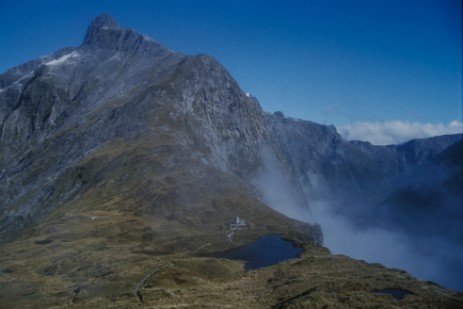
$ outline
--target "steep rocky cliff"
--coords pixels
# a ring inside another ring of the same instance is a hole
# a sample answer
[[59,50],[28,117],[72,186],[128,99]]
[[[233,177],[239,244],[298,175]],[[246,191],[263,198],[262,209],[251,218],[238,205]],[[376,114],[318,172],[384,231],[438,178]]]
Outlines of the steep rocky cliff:
[[[1,93],[2,103],[0,152],[1,162],[2,238],[11,236],[10,228],[17,229],[80,195],[94,184],[86,173],[98,174],[95,170],[86,168],[84,161],[114,144],[140,141],[143,146],[165,154],[173,164],[191,166],[185,172],[194,173],[193,169],[203,165],[222,173],[244,175],[256,169],[263,114],[256,101],[246,96],[222,66],[208,55],[185,56],[170,51],[159,44],[131,30],[121,30],[109,16],[98,17],[90,26],[80,48],[65,50],[9,71],[1,77],[3,87]],[[137,151],[124,149],[128,156],[135,156]],[[152,159],[158,160],[154,152]],[[141,165],[149,162],[135,162]]]
[[[223,66],[208,55],[187,56],[174,52],[131,29],[121,29],[111,17],[102,14],[90,24],[82,44],[76,48],[66,48],[12,69],[0,76],[0,268],[0,305],[10,307],[28,305],[35,307],[79,305],[83,307],[116,305],[137,306],[141,303],[224,306],[231,299],[245,298],[245,307],[256,307],[252,295],[278,290],[278,296],[261,301],[263,307],[306,302],[319,306],[339,301],[340,292],[347,306],[363,303],[349,298],[353,290],[371,303],[390,304],[396,300],[372,295],[372,290],[390,287],[404,289],[408,286],[416,296],[410,304],[458,304],[462,297],[431,284],[418,281],[405,274],[331,255],[323,247],[320,227],[289,218],[265,205],[267,188],[256,185],[256,178],[270,168],[274,170],[281,183],[291,189],[295,205],[284,206],[306,209],[314,196],[352,194],[376,202],[384,199],[401,173],[426,162],[462,137],[437,138],[435,143],[422,142],[386,147],[343,140],[334,127],[265,113],[255,98],[244,93]],[[245,244],[265,234],[280,234],[306,248],[299,261],[249,275],[242,270],[240,263],[200,257],[205,254]],[[318,288],[304,289],[295,276],[303,271],[315,271]],[[341,283],[331,287],[329,277],[322,274],[334,265],[342,269]],[[160,288],[152,289],[143,283],[165,267],[165,281],[152,282]],[[247,224],[238,231],[231,231],[231,223],[239,215]],[[201,293],[222,294],[223,298],[204,300]],[[349,284],[349,275],[358,279],[358,285]],[[186,293],[183,298],[175,300],[174,293]],[[145,300],[139,295],[144,288]],[[360,279],[371,273],[371,279]]]

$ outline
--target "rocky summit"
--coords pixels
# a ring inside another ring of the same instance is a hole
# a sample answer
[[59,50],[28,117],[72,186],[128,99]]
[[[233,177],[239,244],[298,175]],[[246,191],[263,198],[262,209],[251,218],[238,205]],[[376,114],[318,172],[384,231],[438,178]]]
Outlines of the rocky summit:
[[[424,174],[432,168],[460,166],[461,135],[447,136],[400,145],[374,146],[369,143],[343,140],[334,127],[285,117],[281,112],[271,114],[264,112],[255,98],[245,93],[222,65],[209,55],[185,55],[172,51],[155,41],[130,29],[121,29],[110,16],[100,15],[91,22],[81,46],[62,50],[11,69],[0,76],[0,308],[354,308],[462,308],[463,295],[446,289],[434,283],[415,279],[404,271],[332,254],[324,247],[321,227],[285,216],[289,212],[309,209],[312,199],[327,196],[343,197],[350,194],[384,209],[394,201],[404,202],[404,186],[397,180]],[[263,235],[279,235],[303,250],[298,257],[267,267],[245,271],[244,262],[215,257],[217,253],[251,243]],[[291,205],[284,205],[270,194],[283,188],[291,194]],[[458,183],[448,191],[458,200],[462,187]],[[451,182],[454,177],[440,179],[442,187]],[[339,211],[351,208],[344,203]]]

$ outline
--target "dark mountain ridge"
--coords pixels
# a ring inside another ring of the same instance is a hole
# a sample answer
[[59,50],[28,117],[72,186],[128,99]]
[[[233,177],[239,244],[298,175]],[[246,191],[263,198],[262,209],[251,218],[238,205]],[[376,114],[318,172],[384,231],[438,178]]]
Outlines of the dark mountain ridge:
[[[0,242],[3,246],[0,261],[6,271],[0,278],[0,305],[36,303],[40,306],[74,302],[82,288],[88,305],[105,305],[112,298],[126,304],[127,282],[133,282],[160,262],[201,264],[194,254],[213,252],[247,243],[262,235],[280,234],[305,247],[308,257],[329,256],[321,247],[322,235],[319,226],[291,219],[268,207],[268,191],[277,189],[255,180],[270,171],[293,196],[292,205],[284,205],[283,209],[307,209],[313,198],[350,195],[366,201],[381,202],[390,196],[397,178],[405,172],[444,156],[447,148],[461,139],[461,135],[441,137],[394,146],[374,146],[369,143],[343,140],[334,127],[265,113],[255,98],[244,93],[225,68],[212,57],[205,55],[186,56],[168,49],[131,29],[121,29],[111,17],[103,15],[94,19],[88,28],[82,45],[76,48],[68,48],[9,70],[0,76]],[[219,265],[225,279],[235,282],[238,267],[223,261],[207,261]],[[187,281],[195,287],[212,280],[199,268]],[[292,292],[282,291],[280,295],[292,302],[305,297],[299,287]],[[230,223],[238,216],[246,221],[246,227],[235,231]],[[346,259],[336,258],[333,262],[355,268]],[[417,287],[422,283],[407,277],[404,282]],[[394,283],[401,282],[399,273],[391,273]],[[385,269],[364,266],[379,275]],[[450,294],[446,295],[442,301],[453,302]],[[362,283],[366,292],[373,283]],[[21,268],[15,263],[19,258],[25,266]],[[19,291],[30,290],[26,298]],[[343,205],[348,213],[355,208]],[[41,244],[47,245],[50,251],[42,250]],[[43,286],[44,291],[38,291],[34,286]],[[427,296],[423,294],[417,301],[422,302]],[[99,290],[107,297],[102,301]],[[200,284],[194,276],[204,279]]]

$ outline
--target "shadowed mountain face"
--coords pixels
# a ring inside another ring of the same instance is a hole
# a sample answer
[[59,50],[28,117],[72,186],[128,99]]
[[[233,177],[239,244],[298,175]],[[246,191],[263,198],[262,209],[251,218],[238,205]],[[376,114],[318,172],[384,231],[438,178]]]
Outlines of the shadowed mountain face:
[[[401,199],[397,177],[428,165],[452,167],[445,151],[453,153],[449,146],[460,140],[461,136],[440,137],[428,142],[382,147],[342,140],[335,128],[263,112],[256,99],[245,94],[223,66],[208,55],[187,56],[172,51],[131,29],[121,29],[111,17],[102,14],[90,24],[81,47],[65,49],[9,70],[0,76],[0,272],[0,306],[66,306],[70,303],[89,307],[115,305],[122,306],[200,304],[218,307],[238,299],[247,307],[299,304],[320,306],[339,302],[340,294],[348,307],[365,302],[388,304],[396,301],[369,292],[388,288],[411,289],[416,297],[409,304],[458,304],[462,297],[431,284],[420,282],[403,273],[330,255],[323,248],[320,226],[287,218],[308,210],[312,199],[349,194],[357,199],[379,203],[389,199]],[[269,234],[280,234],[305,248],[298,262],[257,271],[254,277],[244,272],[238,262],[201,257],[205,254],[239,246]],[[306,271],[315,271],[317,285],[308,290],[302,285]],[[343,271],[339,283],[329,289],[334,264]],[[275,295],[256,304],[254,296],[271,292]],[[357,208],[345,205],[336,211],[354,214]],[[353,291],[365,299],[354,301],[348,297]],[[232,223],[238,216],[246,223],[237,227]],[[224,295],[205,299],[201,295]],[[177,300],[173,295],[184,292]],[[356,277],[357,284],[349,284]]]
[[391,194],[380,207],[383,214],[382,224],[393,225],[409,233],[413,233],[423,237],[431,237],[438,235],[447,239],[463,245],[463,141],[459,141],[423,164],[415,167],[396,180],[394,184],[394,189]]

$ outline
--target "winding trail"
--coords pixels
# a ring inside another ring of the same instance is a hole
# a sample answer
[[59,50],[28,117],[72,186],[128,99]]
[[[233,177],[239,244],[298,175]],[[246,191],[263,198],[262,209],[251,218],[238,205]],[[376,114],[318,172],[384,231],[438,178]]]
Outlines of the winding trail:
[[142,287],[146,280],[147,280],[154,275],[163,269],[174,265],[170,262],[167,263],[163,264],[154,269],[153,271],[144,276],[141,280],[137,282],[134,292],[135,295],[139,303],[144,304],[143,297],[142,292],[141,294],[140,288]]

